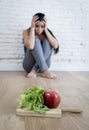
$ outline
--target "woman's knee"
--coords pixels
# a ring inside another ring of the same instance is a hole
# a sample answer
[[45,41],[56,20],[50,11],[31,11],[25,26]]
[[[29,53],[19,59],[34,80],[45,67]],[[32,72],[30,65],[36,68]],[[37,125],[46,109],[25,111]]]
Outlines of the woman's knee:
[[48,39],[45,39],[42,46],[43,46],[43,49],[44,53],[47,52],[51,53],[52,51],[52,47],[49,42]]
[[31,70],[25,61],[26,60],[23,60],[23,64],[22,65],[25,71],[29,73]]
[[37,46],[41,44],[40,40],[36,35],[35,40],[35,47],[37,44]]
[[35,42],[40,42],[40,40],[36,35],[35,38]]
[[35,62],[34,63],[32,62],[31,64],[31,62],[26,56],[23,61],[22,65],[25,71],[29,73],[32,69],[33,66]]
[[51,57],[52,53],[52,49],[53,50],[48,40],[46,39],[45,38],[43,45],[42,44],[43,48],[43,52],[46,60],[47,59],[49,58],[47,57]]
[[32,51],[32,52],[36,51],[37,52],[42,48],[40,40],[36,35],[35,39],[35,43],[34,48]]

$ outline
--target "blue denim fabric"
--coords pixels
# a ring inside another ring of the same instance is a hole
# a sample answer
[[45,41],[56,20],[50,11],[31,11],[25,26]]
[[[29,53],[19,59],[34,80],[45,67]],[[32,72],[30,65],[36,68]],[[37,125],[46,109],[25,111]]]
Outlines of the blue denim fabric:
[[35,40],[35,45],[33,50],[29,50],[28,48],[24,47],[25,55],[23,62],[23,68],[28,72],[29,72],[33,69],[37,72],[42,72],[46,70],[48,70],[48,69],[50,66],[50,61],[52,53],[52,48],[48,40],[49,39],[43,39],[45,40],[41,43],[38,37],[36,37]]

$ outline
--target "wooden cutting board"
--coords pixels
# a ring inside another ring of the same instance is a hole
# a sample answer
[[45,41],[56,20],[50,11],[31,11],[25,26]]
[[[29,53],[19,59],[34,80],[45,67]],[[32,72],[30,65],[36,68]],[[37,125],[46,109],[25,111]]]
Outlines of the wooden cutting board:
[[53,118],[61,118],[62,114],[61,108],[59,107],[54,109],[49,109],[51,110],[44,112],[46,113],[41,114],[33,111],[31,111],[24,109],[17,108],[16,113],[16,115],[21,116],[26,116],[24,117],[33,116],[38,117],[42,117],[46,118],[44,117]]
[[42,117],[55,118],[61,118],[62,116],[62,112],[70,112],[81,113],[82,111],[82,109],[81,108],[73,107],[63,107],[62,105],[62,109],[60,106],[54,109],[50,109],[49,111],[45,111],[47,112],[42,114],[36,112],[27,110],[25,109],[17,108],[16,111],[16,115],[21,116],[25,116],[26,117],[31,116],[35,117],[33,116],[38,117]]
[[62,112],[68,112],[81,113],[82,112],[82,108],[75,106],[76,107],[72,106],[68,107],[69,106],[64,106],[61,108]]
[[25,128],[25,130],[40,130],[44,129],[49,130],[58,130],[59,126],[59,122],[61,117],[62,117],[62,113],[63,111],[70,112],[81,112],[81,110],[79,109],[74,108],[70,107],[72,108],[65,107],[61,109],[60,105],[59,107],[55,108],[56,109],[51,109],[48,111],[47,111],[43,114],[38,113],[33,111],[31,111],[24,109],[17,108],[16,111],[16,115],[20,116],[24,116]]

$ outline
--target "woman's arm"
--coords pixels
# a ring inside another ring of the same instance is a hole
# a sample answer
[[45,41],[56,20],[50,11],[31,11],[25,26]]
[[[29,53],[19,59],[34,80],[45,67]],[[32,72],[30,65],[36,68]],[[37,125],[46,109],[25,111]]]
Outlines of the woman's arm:
[[47,21],[45,17],[44,19],[45,29],[44,30],[47,37],[51,45],[54,49],[57,49],[59,45],[58,46],[58,42],[56,38],[52,36],[52,35],[49,31],[47,27]]
[[56,38],[54,38],[48,30],[49,29],[45,30],[46,35],[49,41],[49,42],[54,49],[57,49],[58,47],[58,42]]
[[24,44],[28,49],[32,50],[34,47],[34,45],[35,33],[33,28],[30,28],[30,32],[28,34],[28,30],[24,30],[23,32],[23,36]]
[[35,41],[34,43],[35,39],[35,27],[36,21],[38,18],[39,17],[35,16],[32,18],[31,27],[29,32],[28,34],[28,30],[24,30],[23,33],[23,37],[24,43],[27,48],[31,50],[33,50],[34,46]]

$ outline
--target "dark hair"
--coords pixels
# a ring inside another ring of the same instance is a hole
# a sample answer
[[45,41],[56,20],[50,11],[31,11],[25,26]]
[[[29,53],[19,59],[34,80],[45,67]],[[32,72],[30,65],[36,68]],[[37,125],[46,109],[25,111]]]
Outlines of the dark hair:
[[45,14],[41,13],[37,13],[33,16],[37,16],[40,17],[36,20],[39,21],[44,21],[44,18]]
[[[45,14],[41,13],[37,13],[34,15],[32,16],[37,16],[40,17],[36,20],[39,21],[44,21],[44,18]],[[59,45],[58,48],[54,49],[54,52],[55,54],[59,52]],[[48,30],[52,36],[56,39],[56,38],[50,29],[48,29]],[[30,28],[27,29],[29,35]],[[43,32],[43,33],[45,36],[46,38],[46,35],[44,31]]]

